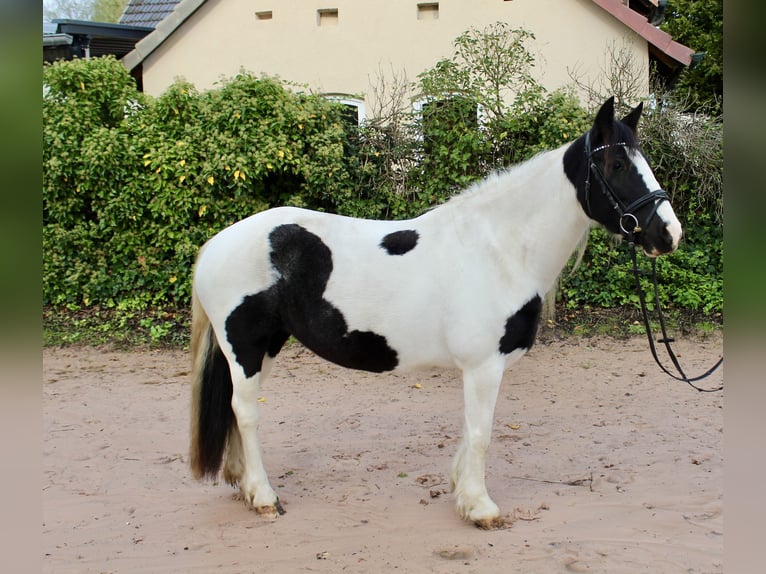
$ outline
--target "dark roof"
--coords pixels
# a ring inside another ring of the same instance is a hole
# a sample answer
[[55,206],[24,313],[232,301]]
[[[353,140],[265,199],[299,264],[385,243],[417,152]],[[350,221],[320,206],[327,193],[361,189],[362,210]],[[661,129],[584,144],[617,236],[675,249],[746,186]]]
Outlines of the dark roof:
[[173,11],[180,0],[129,0],[129,1],[119,20],[120,24],[136,25],[154,28],[161,21]]

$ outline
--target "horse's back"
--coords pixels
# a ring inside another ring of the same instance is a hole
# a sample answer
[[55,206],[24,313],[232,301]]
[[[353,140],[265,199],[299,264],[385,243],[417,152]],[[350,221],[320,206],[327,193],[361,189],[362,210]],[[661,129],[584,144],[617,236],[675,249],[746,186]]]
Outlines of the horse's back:
[[420,238],[417,228],[417,220],[399,221],[367,220],[285,206],[274,208],[255,214],[237,222],[221,231],[207,242],[198,257],[195,281],[202,280],[203,270],[206,275],[215,275],[219,272],[238,272],[252,280],[251,272],[259,272],[258,282],[270,279],[262,276],[263,271],[274,267],[273,257],[279,257],[279,252],[316,252],[324,248],[328,251],[333,267],[351,265],[357,267],[373,260],[380,264],[397,255],[399,265],[406,259],[402,256],[408,253],[419,258],[422,250],[415,254]]

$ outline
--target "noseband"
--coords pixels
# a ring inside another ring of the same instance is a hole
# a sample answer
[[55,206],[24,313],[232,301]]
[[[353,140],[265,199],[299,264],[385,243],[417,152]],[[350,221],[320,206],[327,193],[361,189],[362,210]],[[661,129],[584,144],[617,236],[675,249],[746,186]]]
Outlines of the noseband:
[[[588,165],[588,172],[585,183],[585,209],[588,216],[592,218],[592,212],[590,204],[591,174],[599,181],[601,191],[619,216],[619,226],[625,237],[629,239],[634,235],[639,233],[648,226],[656,214],[659,207],[663,201],[668,201],[667,193],[661,189],[648,192],[638,199],[627,205],[615,192],[609,184],[602,171],[593,160],[593,154],[611,147],[626,146],[626,142],[620,142],[613,144],[605,144],[591,149],[590,132],[587,132],[585,142],[585,149]],[[655,203],[643,226],[640,225],[635,212],[642,207],[651,203]]]

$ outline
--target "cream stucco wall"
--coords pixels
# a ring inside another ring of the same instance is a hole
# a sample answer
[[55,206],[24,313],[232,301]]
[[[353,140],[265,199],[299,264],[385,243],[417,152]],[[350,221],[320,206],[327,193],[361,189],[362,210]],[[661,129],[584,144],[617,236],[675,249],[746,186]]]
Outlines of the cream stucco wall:
[[[432,3],[421,0],[208,0],[143,62],[144,91],[159,96],[177,76],[185,78],[201,90],[212,88],[222,77],[231,77],[241,70],[278,76],[286,80],[309,85],[312,90],[322,93],[361,94],[369,105],[374,92],[371,87],[381,70],[389,76],[392,70],[413,82],[419,73],[452,54],[452,40],[470,27],[481,28],[497,21],[505,21],[513,27],[522,27],[534,33],[537,38],[529,46],[536,58],[535,75],[546,88],[553,89],[571,83],[570,71],[576,70],[580,77],[594,79],[601,72],[609,44],[626,42],[634,53],[635,61],[648,66],[647,44],[644,40],[589,0],[439,0],[438,19],[418,19],[418,3]],[[337,25],[319,26],[318,10],[338,9]],[[271,11],[271,19],[258,19],[256,12]]]

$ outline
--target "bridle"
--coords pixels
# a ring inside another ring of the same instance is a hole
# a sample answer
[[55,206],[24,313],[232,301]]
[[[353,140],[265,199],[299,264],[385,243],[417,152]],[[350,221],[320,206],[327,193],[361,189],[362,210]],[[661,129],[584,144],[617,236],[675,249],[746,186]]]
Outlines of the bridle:
[[[590,131],[585,135],[585,150],[588,166],[588,170],[585,183],[584,204],[586,214],[592,218],[591,202],[591,176],[594,176],[599,183],[599,188],[619,217],[619,226],[626,239],[630,233],[637,234],[647,227],[655,216],[659,207],[663,201],[668,201],[667,193],[662,188],[649,192],[627,205],[612,189],[602,171],[593,159],[593,154],[611,147],[627,146],[626,142],[618,142],[614,144],[603,144],[591,150]],[[640,225],[635,212],[650,203],[654,204],[643,226]]]
[[[585,135],[585,150],[588,166],[584,194],[584,208],[588,216],[593,219],[590,203],[591,175],[595,176],[604,195],[619,216],[619,226],[628,243],[645,330],[653,358],[662,371],[675,380],[686,382],[690,386],[700,392],[715,392],[723,389],[723,385],[707,389],[696,386],[694,383],[711,375],[723,363],[723,356],[707,371],[697,377],[687,377],[670,345],[675,340],[668,336],[659,298],[656,268],[656,258],[652,259],[651,275],[654,289],[654,299],[662,335],[657,341],[665,346],[669,357],[679,375],[670,372],[662,363],[658,357],[651,328],[643,290],[640,283],[641,272],[638,266],[635,242],[636,236],[648,226],[656,214],[659,207],[663,201],[669,201],[667,193],[661,189],[651,191],[627,205],[621,199],[612,189],[601,170],[593,160],[593,154],[610,147],[627,146],[625,142],[606,144],[591,149],[590,132]],[[639,209],[653,202],[654,204],[642,228],[635,213]]]

